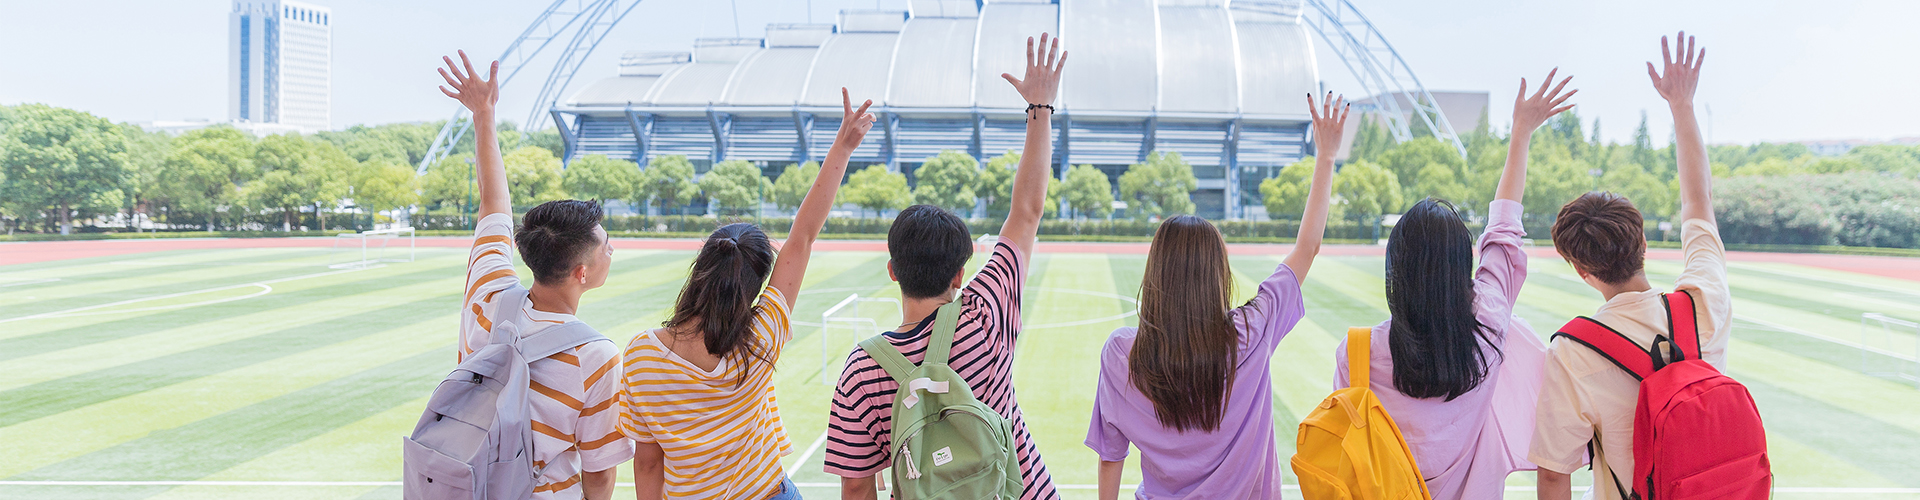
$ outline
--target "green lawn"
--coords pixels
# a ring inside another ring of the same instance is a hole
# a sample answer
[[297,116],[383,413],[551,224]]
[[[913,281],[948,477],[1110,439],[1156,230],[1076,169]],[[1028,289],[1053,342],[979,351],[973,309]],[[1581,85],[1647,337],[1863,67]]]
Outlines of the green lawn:
[[[433,385],[451,368],[464,251],[421,248],[417,261],[361,270],[330,269],[344,258],[322,249],[280,248],[165,252],[0,266],[0,403],[0,498],[398,498],[399,437],[409,431]],[[1920,321],[1920,283],[1785,264],[1735,263],[1731,270],[1738,320],[1730,358],[1733,375],[1751,388],[1767,420],[1780,498],[1920,498],[1920,494],[1825,490],[1819,488],[1920,488],[1920,389],[1862,371],[1860,351],[1813,335],[1913,352],[1913,335],[1862,339],[1860,312],[1877,312]],[[1144,255],[1041,254],[1031,268],[1015,379],[1019,395],[1049,467],[1069,498],[1093,498],[1095,456],[1080,443],[1085,434],[1100,345],[1112,328],[1127,324],[1139,281]],[[1379,257],[1327,257],[1316,266],[1306,286],[1308,318],[1284,340],[1272,363],[1281,453],[1290,455],[1292,427],[1330,388],[1333,348],[1345,326],[1377,323],[1386,316]],[[831,387],[823,384],[819,315],[848,295],[895,297],[881,253],[839,252],[816,255],[797,313],[796,339],[783,355],[777,376],[783,415],[796,450],[788,467],[822,436]],[[691,252],[619,251],[608,285],[585,296],[580,316],[621,342],[666,317]],[[1544,334],[1571,316],[1591,312],[1601,300],[1558,260],[1535,260],[1518,312]],[[1278,257],[1238,257],[1233,264],[1245,295],[1278,264]],[[816,450],[796,470],[799,484],[832,485]],[[1670,282],[1678,264],[1656,261],[1647,266],[1656,283]],[[811,497],[834,498],[836,488],[809,486]],[[831,356],[843,356],[852,345],[837,338]],[[1531,474],[1515,474],[1508,484],[1528,487]],[[61,481],[117,482],[106,485],[65,484]],[[1531,498],[1531,491],[1512,491],[1509,497]]]

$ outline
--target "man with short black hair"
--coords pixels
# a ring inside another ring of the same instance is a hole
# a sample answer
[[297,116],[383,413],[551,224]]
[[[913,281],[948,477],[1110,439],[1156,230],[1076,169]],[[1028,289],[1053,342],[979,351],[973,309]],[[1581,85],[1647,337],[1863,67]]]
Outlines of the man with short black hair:
[[[977,399],[1010,420],[1026,500],[1060,498],[1015,399],[1010,373],[1019,329],[1021,295],[1044,204],[1052,155],[1050,125],[1061,70],[1067,54],[1058,51],[1059,41],[1042,34],[1038,51],[1029,38],[1025,79],[1003,74],[1028,103],[1025,145],[1012,188],[1011,210],[986,265],[969,281],[963,267],[973,254],[973,241],[964,221],[944,209],[928,205],[911,206],[898,214],[888,234],[889,274],[901,287],[903,316],[908,322],[882,336],[913,364],[924,361],[939,307],[957,300],[961,305],[948,363],[965,381]],[[825,471],[842,477],[842,499],[854,500],[877,498],[875,474],[890,466],[893,399],[899,386],[864,349],[854,348],[841,375],[830,412]]]
[[[495,323],[514,321],[522,338],[555,326],[579,321],[575,315],[582,293],[605,284],[611,264],[612,248],[601,223],[602,209],[595,201],[561,200],[544,203],[527,212],[519,228],[514,228],[506,173],[494,129],[494,104],[498,97],[497,61],[484,79],[475,72],[462,51],[459,67],[448,57],[441,73],[451,87],[441,87],[444,93],[460,101],[472,112],[476,149],[475,165],[480,197],[474,243],[470,253],[460,326],[460,357],[464,357],[490,344]],[[613,342],[592,341],[529,363],[534,465],[539,472],[532,499],[611,499],[619,465],[632,456],[633,446],[617,428],[618,411],[614,406],[620,384],[620,350]],[[531,286],[525,286],[516,275],[510,254],[516,247],[535,277]],[[499,304],[517,302],[520,306],[503,311]],[[523,293],[525,300],[507,300]]]
[[[1547,352],[1529,460],[1538,466],[1538,498],[1570,499],[1570,474],[1588,462],[1591,449],[1594,481],[1588,496],[1598,499],[1620,499],[1633,485],[1634,462],[1633,437],[1639,380],[1596,351],[1556,335]],[[1717,231],[1711,196],[1711,174],[1692,102],[1704,51],[1694,52],[1692,41],[1681,32],[1678,51],[1666,51],[1667,39],[1662,38],[1666,59],[1663,75],[1649,62],[1648,71],[1659,94],[1668,101],[1675,121],[1677,162],[1681,199],[1683,266],[1673,292],[1692,294],[1697,319],[1701,357],[1725,373],[1725,354],[1731,331],[1731,302],[1725,267],[1725,249]],[[1575,269],[1581,278],[1607,300],[1591,318],[1641,346],[1653,346],[1656,336],[1670,333],[1666,302],[1644,274],[1646,246],[1642,216],[1628,199],[1612,193],[1592,192],[1565,204],[1551,230],[1554,247]]]

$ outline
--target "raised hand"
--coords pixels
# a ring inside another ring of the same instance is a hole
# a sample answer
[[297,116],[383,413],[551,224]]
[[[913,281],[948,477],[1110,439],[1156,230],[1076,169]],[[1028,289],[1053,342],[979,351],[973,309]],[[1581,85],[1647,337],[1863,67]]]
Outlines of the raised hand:
[[867,133],[877,120],[876,116],[867,112],[872,103],[871,99],[865,101],[857,111],[853,109],[847,89],[843,86],[843,118],[834,143],[835,147],[845,147],[850,150],[860,145]]
[[499,96],[499,87],[497,79],[498,61],[493,62],[485,79],[481,79],[473,67],[464,51],[458,51],[462,63],[457,67],[450,58],[442,56],[446,67],[438,70],[452,90],[445,86],[440,86],[440,90],[445,94],[459,101],[473,113],[491,112]]
[[1705,49],[1696,50],[1695,38],[1684,35],[1684,31],[1680,31],[1676,38],[1680,46],[1680,53],[1676,54],[1670,49],[1668,38],[1663,36],[1661,42],[1663,52],[1664,74],[1657,72],[1653,63],[1647,62],[1648,73],[1657,92],[1674,107],[1684,106],[1691,107],[1692,101],[1697,85],[1700,69],[1705,57]]
[[1053,38],[1050,47],[1048,34],[1044,33],[1039,37],[1039,46],[1045,49],[1044,57],[1036,57],[1034,38],[1029,37],[1027,49],[1027,64],[1023,78],[1015,78],[1012,74],[1003,73],[1003,78],[1010,82],[1028,103],[1034,105],[1052,105],[1057,95],[1059,78],[1068,53],[1059,51],[1059,38]]
[[1311,93],[1307,95],[1317,153],[1316,158],[1330,159],[1336,155],[1342,141],[1351,103],[1344,103],[1344,96],[1335,96],[1332,92],[1328,92],[1327,98],[1317,103]]
[[1520,87],[1514,106],[1512,134],[1525,133],[1529,134],[1540,126],[1548,119],[1573,107],[1572,105],[1562,105],[1577,92],[1577,89],[1562,94],[1561,92],[1571,80],[1571,76],[1565,78],[1549,92],[1547,87],[1552,84],[1557,71],[1556,67],[1547,76],[1545,80],[1530,97],[1527,93],[1528,85],[1526,79],[1522,77]]

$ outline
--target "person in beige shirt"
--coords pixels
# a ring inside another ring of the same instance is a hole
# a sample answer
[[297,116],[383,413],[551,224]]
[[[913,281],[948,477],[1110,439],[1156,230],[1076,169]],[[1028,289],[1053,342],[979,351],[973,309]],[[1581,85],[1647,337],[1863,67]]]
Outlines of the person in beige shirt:
[[[1570,499],[1570,474],[1588,462],[1591,443],[1595,481],[1588,496],[1599,499],[1618,499],[1631,480],[1633,465],[1632,436],[1639,381],[1597,352],[1566,339],[1556,338],[1548,348],[1529,459],[1538,466],[1538,499]],[[1691,38],[1679,33],[1677,51],[1668,49],[1668,39],[1662,37],[1664,72],[1649,61],[1647,69],[1657,91],[1668,102],[1673,115],[1681,203],[1684,268],[1673,290],[1693,294],[1703,358],[1723,373],[1731,326],[1731,301],[1726,280],[1725,252],[1712,209],[1710,168],[1693,107],[1693,97],[1705,51],[1696,49]],[[1628,199],[1612,193],[1592,191],[1563,206],[1551,231],[1556,249],[1607,302],[1591,317],[1641,345],[1652,345],[1655,336],[1668,333],[1668,317],[1660,294],[1644,273],[1645,245],[1642,216]]]

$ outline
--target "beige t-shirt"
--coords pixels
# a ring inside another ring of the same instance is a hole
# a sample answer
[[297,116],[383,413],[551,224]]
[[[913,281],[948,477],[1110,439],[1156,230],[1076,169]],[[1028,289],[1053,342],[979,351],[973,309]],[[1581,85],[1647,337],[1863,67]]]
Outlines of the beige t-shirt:
[[[1618,488],[1607,477],[1613,473],[1629,490],[1633,464],[1632,434],[1639,381],[1592,349],[1569,340],[1556,338],[1548,349],[1529,460],[1547,470],[1570,474],[1588,462],[1588,443],[1599,435],[1594,490],[1596,499],[1619,499]],[[1703,358],[1719,370],[1726,371],[1725,356],[1731,332],[1731,302],[1726,274],[1725,250],[1715,225],[1699,218],[1686,221],[1682,230],[1684,268],[1673,289],[1693,292]],[[1660,290],[1617,294],[1591,316],[1643,346],[1651,345],[1656,335],[1667,333],[1667,317]]]

